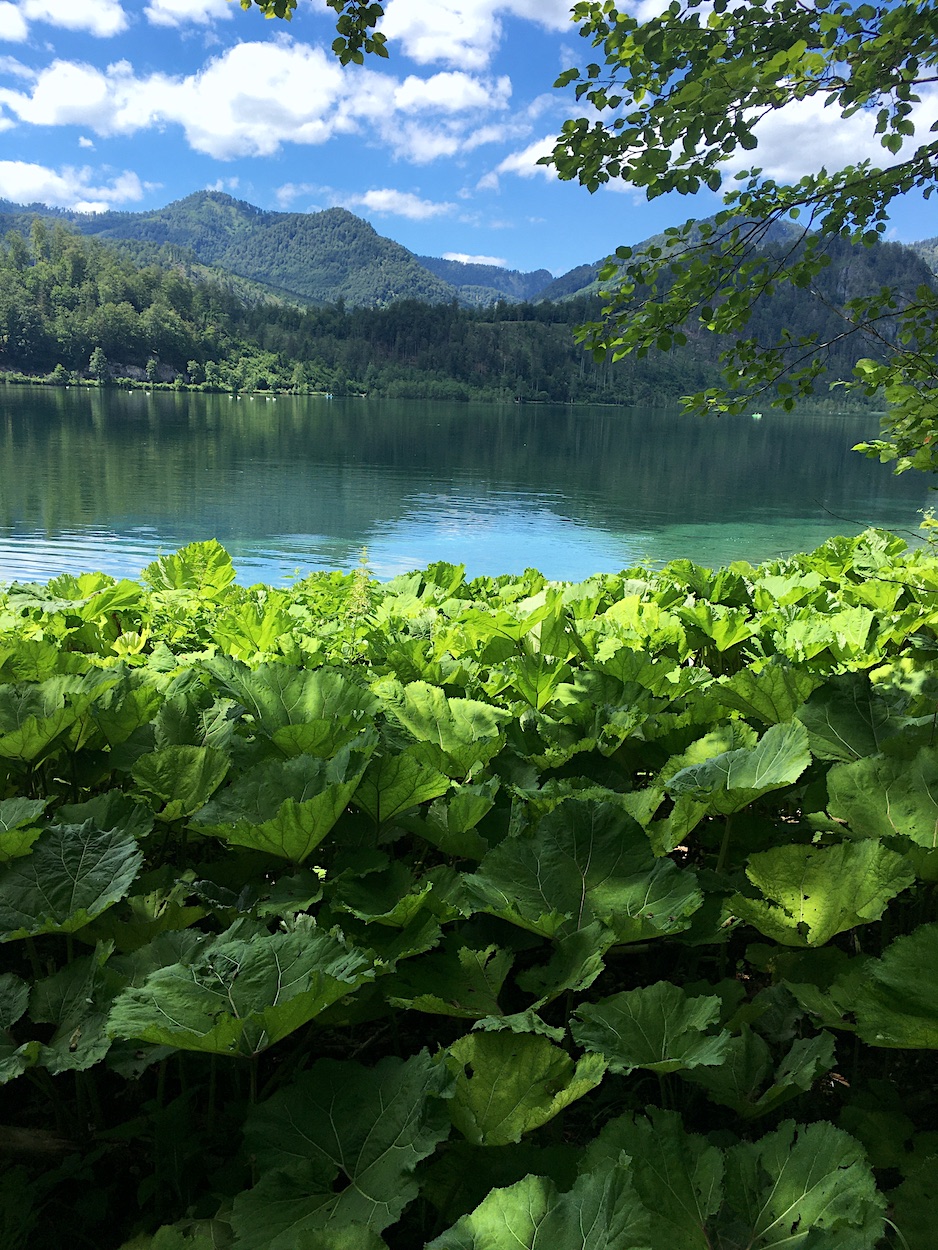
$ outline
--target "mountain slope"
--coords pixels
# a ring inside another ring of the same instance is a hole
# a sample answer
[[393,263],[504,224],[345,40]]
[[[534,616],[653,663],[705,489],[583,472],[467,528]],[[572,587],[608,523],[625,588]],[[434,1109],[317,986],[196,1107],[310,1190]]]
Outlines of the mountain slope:
[[[355,306],[380,307],[405,298],[434,303],[447,302],[457,296],[454,288],[423,267],[409,250],[377,233],[369,223],[340,207],[313,214],[269,212],[220,193],[202,191],[151,212],[88,214],[44,211],[70,223],[83,233],[108,240],[132,240],[187,249],[201,262],[317,303],[334,303],[341,299]],[[40,206],[23,207],[0,204],[0,212],[35,215]]]
[[470,305],[484,305],[499,300],[522,301],[540,298],[543,289],[553,282],[554,276],[545,268],[527,273],[502,267],[418,255],[417,260],[433,274],[456,288],[461,302]]

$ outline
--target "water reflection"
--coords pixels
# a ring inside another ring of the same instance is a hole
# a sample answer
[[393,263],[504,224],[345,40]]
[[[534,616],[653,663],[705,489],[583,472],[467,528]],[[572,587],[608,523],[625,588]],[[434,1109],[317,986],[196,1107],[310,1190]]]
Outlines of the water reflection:
[[702,421],[660,411],[293,399],[268,400],[180,394],[7,387],[0,389],[0,579],[45,578],[62,569],[102,568],[117,575],[135,575],[152,556],[198,538],[216,537],[233,552],[241,579],[278,581],[315,568],[351,567],[367,545],[371,567],[382,577],[438,559],[464,560],[471,574],[509,572],[535,564],[551,577],[580,578],[593,571],[685,555],[710,565],[740,558],[755,560],[815,545],[833,532],[855,532],[869,523],[914,529],[929,492],[921,476],[899,477],[849,451],[851,444],[875,432],[875,419],[805,413]]

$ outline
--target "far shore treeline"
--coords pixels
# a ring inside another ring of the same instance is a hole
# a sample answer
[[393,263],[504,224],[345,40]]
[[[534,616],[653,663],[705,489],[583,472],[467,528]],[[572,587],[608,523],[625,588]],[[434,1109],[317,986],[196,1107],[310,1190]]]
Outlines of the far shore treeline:
[[[587,295],[556,302],[498,302],[482,309],[404,300],[383,307],[349,308],[341,302],[317,308],[280,298],[263,286],[218,269],[210,269],[175,248],[129,243],[106,243],[77,234],[65,224],[36,217],[27,229],[8,230],[0,246],[0,380],[55,383],[145,384],[223,391],[269,391],[425,399],[610,403],[660,406],[716,381],[720,338],[703,331],[682,348],[656,358],[596,361],[575,342],[574,327],[600,314],[600,297]],[[824,306],[789,307],[796,294],[774,302],[764,330],[794,317],[802,323],[832,315]],[[881,247],[874,261],[864,260],[863,281],[879,280],[904,250]],[[829,279],[846,290],[847,281],[856,282],[856,259],[846,252]],[[849,377],[854,361],[846,353],[829,358],[830,381]]]

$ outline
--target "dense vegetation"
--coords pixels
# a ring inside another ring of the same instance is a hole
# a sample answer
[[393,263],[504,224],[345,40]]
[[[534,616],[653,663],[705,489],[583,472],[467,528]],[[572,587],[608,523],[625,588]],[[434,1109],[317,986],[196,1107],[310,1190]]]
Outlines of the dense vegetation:
[[536,574],[465,581],[461,568],[439,564],[379,587],[363,572],[315,575],[287,590],[241,587],[217,543],[194,545],[145,569],[142,585],[94,574],[7,588],[0,600],[0,1046],[6,1106],[0,1140],[17,1161],[0,1179],[0,1242],[6,1250],[57,1250],[62,1244],[126,1250],[533,1250],[866,1250],[933,1246],[938,1107],[936,647],[938,560],[871,531],[855,540],[833,539],[811,555],[712,572],[685,561],[562,585]]
[[[598,296],[564,297],[560,303],[498,302],[478,309],[405,300],[380,308],[346,306],[306,307],[290,292],[280,292],[207,265],[178,246],[133,238],[113,244],[75,234],[66,223],[36,216],[24,230],[9,230],[0,249],[0,369],[65,382],[75,373],[106,381],[121,377],[203,385],[216,390],[263,389],[360,393],[389,398],[511,399],[663,405],[716,380],[720,339],[702,331],[668,357],[595,361],[575,344],[573,328],[599,312]],[[767,338],[777,333],[779,315],[817,336],[829,336],[839,319],[837,307],[855,294],[883,282],[909,285],[921,279],[922,262],[907,248],[887,244],[870,252],[843,244],[835,248],[816,300],[791,290],[757,311],[754,324]],[[856,348],[846,340],[828,353],[829,381],[850,377]],[[583,274],[594,285],[594,268]]]
[[72,233],[64,223],[35,218],[28,238],[9,230],[0,251],[0,367],[65,383],[72,371],[108,380],[116,376],[192,382],[214,389],[320,390],[394,397],[586,400],[662,405],[708,376],[706,358],[694,348],[664,370],[594,362],[573,343],[572,326],[586,314],[586,304],[500,305],[483,311],[403,301],[382,309],[304,308],[279,300],[238,278],[228,282],[185,255],[137,242],[116,247]]

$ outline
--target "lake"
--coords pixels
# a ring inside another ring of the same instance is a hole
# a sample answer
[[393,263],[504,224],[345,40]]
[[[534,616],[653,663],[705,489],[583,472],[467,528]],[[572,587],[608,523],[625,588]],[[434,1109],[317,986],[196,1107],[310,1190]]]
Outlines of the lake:
[[59,572],[101,569],[116,576],[134,576],[157,555],[198,539],[216,538],[230,550],[242,582],[283,582],[313,570],[353,567],[365,547],[369,568],[382,580],[439,559],[465,563],[469,576],[515,572],[534,565],[552,579],[574,579],[635,564],[687,557],[709,566],[811,549],[833,533],[853,534],[870,525],[894,528],[911,540],[931,495],[924,474],[899,476],[848,449],[878,431],[876,417],[807,412],[701,419],[659,410],[244,396],[0,386],[0,580],[46,580]]

